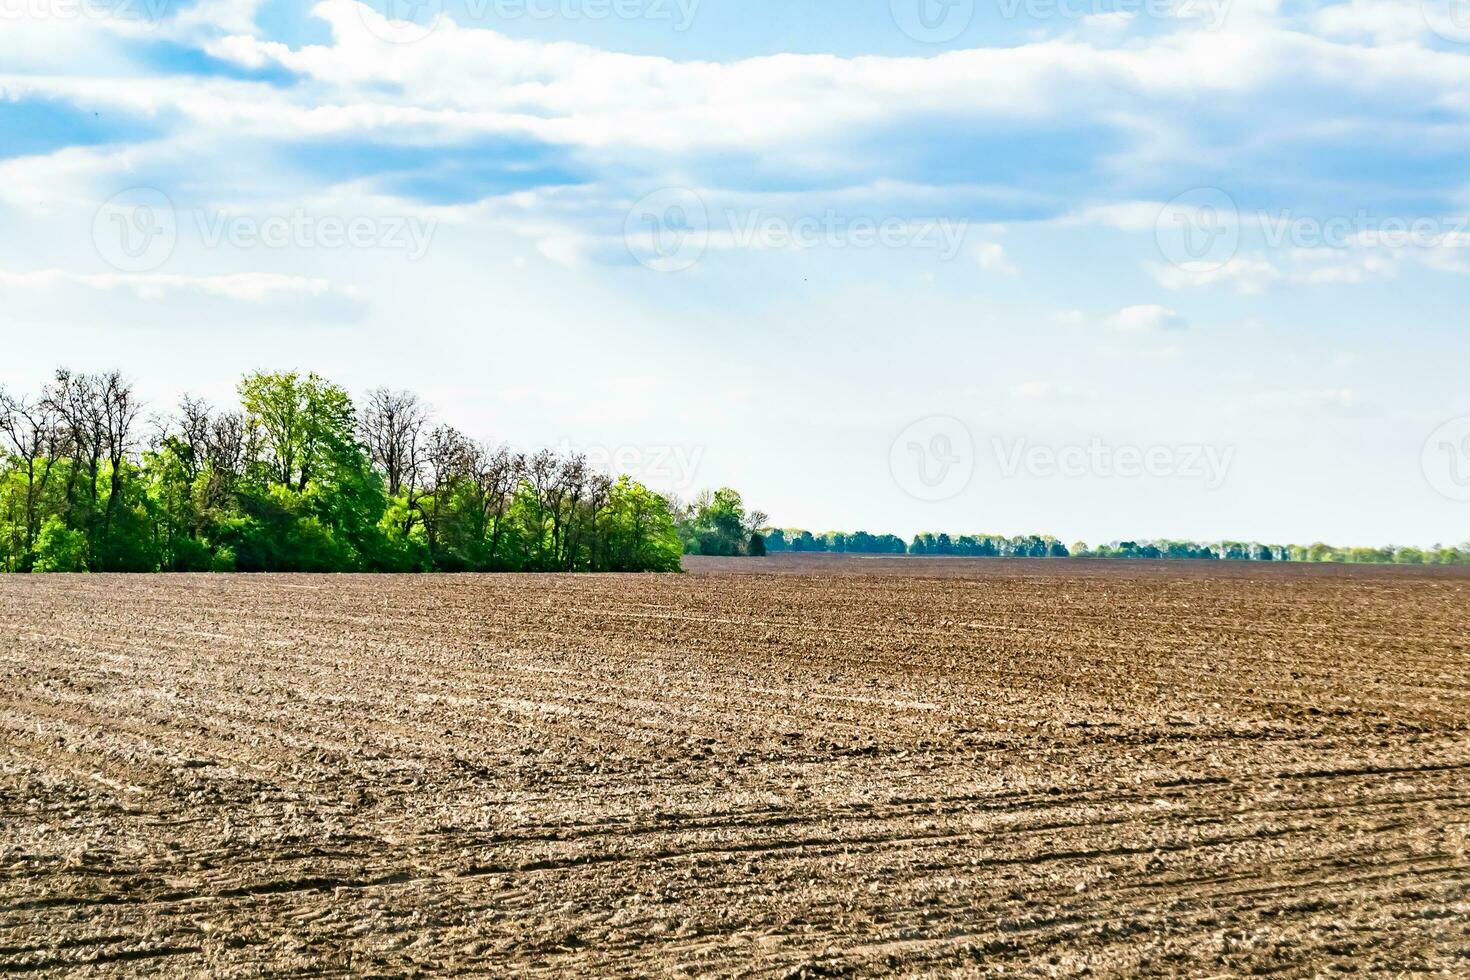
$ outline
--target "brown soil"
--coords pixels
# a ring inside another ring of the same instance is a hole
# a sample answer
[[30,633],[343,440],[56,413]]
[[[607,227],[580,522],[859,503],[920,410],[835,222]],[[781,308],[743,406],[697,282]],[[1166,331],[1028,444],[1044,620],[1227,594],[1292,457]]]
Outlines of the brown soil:
[[1470,970],[1470,575],[1444,570],[776,556],[761,562],[695,560],[684,577],[0,577],[0,969],[245,976],[267,972],[764,975],[1037,973],[1219,975]]

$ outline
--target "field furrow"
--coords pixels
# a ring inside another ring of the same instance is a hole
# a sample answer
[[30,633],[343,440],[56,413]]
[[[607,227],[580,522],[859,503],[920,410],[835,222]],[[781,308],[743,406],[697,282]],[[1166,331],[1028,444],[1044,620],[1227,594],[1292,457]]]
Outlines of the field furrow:
[[1451,569],[1383,569],[784,557],[758,562],[695,560],[686,576],[0,577],[0,971],[253,976],[262,972],[792,976],[1006,972],[1173,976],[1470,973],[1470,577]]

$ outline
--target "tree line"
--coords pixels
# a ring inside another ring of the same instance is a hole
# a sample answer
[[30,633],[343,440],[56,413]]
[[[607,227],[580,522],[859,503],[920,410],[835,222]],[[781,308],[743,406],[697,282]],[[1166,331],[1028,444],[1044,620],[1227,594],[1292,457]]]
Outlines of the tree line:
[[771,552],[803,552],[934,555],[974,557],[1077,558],[1176,560],[1278,561],[1397,564],[1470,564],[1470,543],[1457,547],[1420,548],[1391,546],[1379,548],[1339,548],[1320,543],[1309,545],[1282,545],[1232,541],[1206,543],[1174,540],[1124,541],[1090,547],[1084,541],[1066,545],[1055,537],[1039,535],[1008,536],[991,534],[955,535],[944,533],[920,533],[910,542],[891,534],[828,532],[817,535],[803,529],[765,529],[765,548]]
[[672,504],[676,519],[677,530],[684,553],[694,555],[763,557],[766,553],[766,535],[761,532],[769,517],[763,511],[747,511],[741,495],[729,487],[703,492],[687,505],[675,500]]
[[1470,544],[1457,548],[1344,548],[1239,542],[1123,541],[1091,548],[1081,541],[1068,546],[1052,536],[922,533],[909,542],[896,535],[774,528],[731,487],[703,493],[688,503],[657,494],[629,477],[597,473],[580,454],[524,453],[472,439],[436,418],[416,394],[384,388],[369,391],[359,407],[342,388],[314,374],[256,372],[241,378],[237,405],[223,410],[187,396],[169,413],[147,416],[130,382],[118,373],[84,374],[62,369],[34,396],[18,396],[0,389],[0,571],[319,571],[678,571],[684,554],[758,557],[782,551],[987,557],[1169,559],[1470,565]]
[[[359,409],[342,388],[314,374],[256,372],[238,384],[239,405],[223,410],[187,396],[167,415],[144,418],[144,406],[128,381],[116,372],[89,375],[60,369],[38,394],[23,397],[0,390],[0,569],[7,571],[678,571],[686,533],[698,538],[711,518],[696,502],[676,515],[670,501],[628,477],[594,473],[583,456],[522,452],[477,441],[439,421],[413,393],[381,388],[368,393]],[[716,520],[711,543],[724,529]]]
[[793,552],[821,552],[877,554],[903,554],[909,552],[909,545],[901,538],[891,534],[874,535],[863,531],[849,533],[839,532],[827,532],[816,536],[807,530],[771,528],[764,533],[764,546],[770,553]]

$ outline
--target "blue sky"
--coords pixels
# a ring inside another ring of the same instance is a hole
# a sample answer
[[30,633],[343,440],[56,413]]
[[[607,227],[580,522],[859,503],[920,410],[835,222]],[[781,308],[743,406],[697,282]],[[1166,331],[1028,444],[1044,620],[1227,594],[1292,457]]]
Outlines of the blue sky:
[[1048,532],[1093,542],[1158,536],[1416,545],[1470,539],[1466,302],[1470,281],[1470,20],[1448,0],[1278,3],[1267,0],[445,0],[199,0],[116,0],[105,5],[16,0],[0,30],[0,284],[5,300],[0,384],[32,390],[55,365],[126,370],[161,413],[181,389],[226,402],[237,374],[260,366],[313,368],[358,391],[382,383],[419,389],[448,420],[485,439],[587,449],[674,493],[731,483],[781,525],[883,531]]

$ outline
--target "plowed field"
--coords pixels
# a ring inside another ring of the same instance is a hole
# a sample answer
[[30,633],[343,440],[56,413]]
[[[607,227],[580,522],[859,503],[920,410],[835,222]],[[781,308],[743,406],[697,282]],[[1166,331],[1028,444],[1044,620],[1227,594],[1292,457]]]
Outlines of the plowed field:
[[686,576],[484,577],[0,577],[0,970],[241,976],[290,971],[385,974],[458,970],[503,975],[1004,973],[1190,976],[1364,972],[1470,975],[1470,575],[1440,570],[781,557],[756,562],[694,560]]

